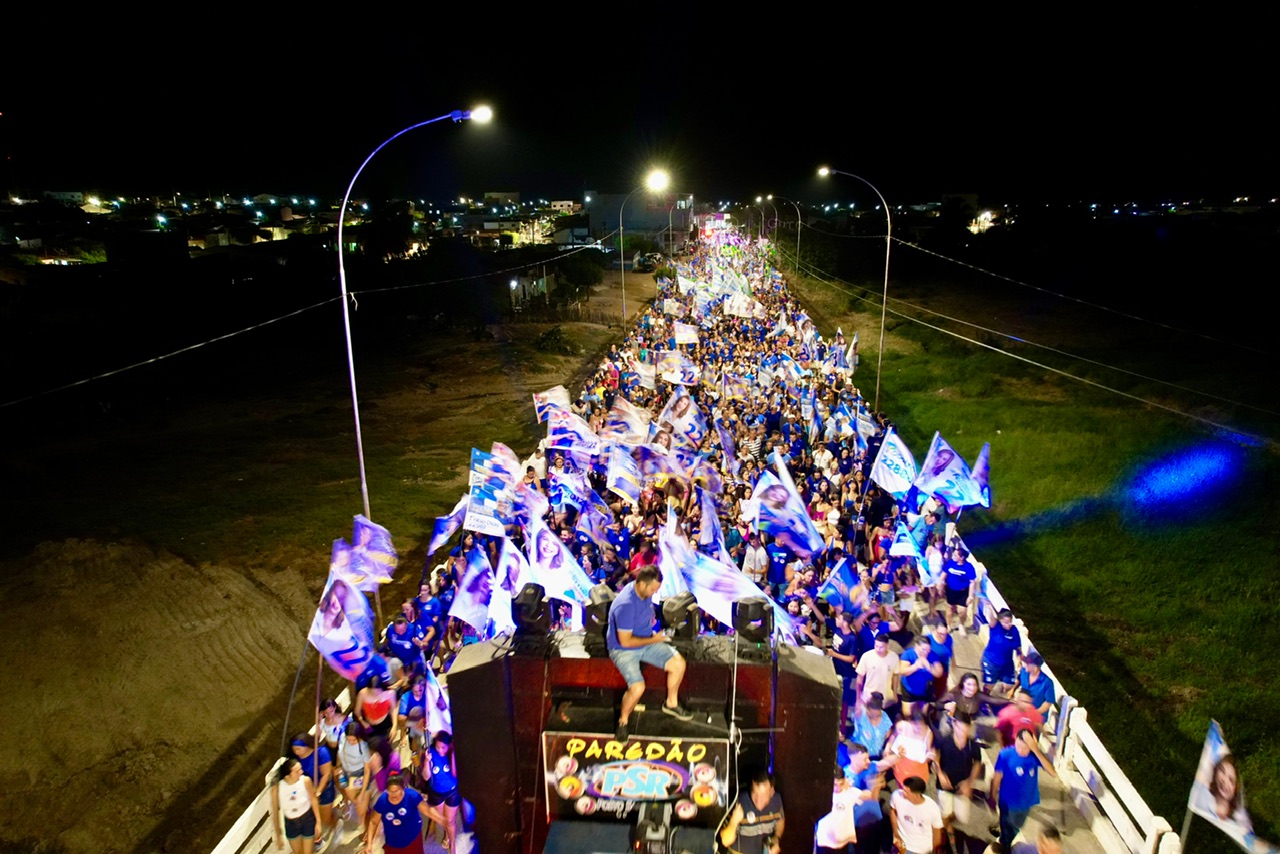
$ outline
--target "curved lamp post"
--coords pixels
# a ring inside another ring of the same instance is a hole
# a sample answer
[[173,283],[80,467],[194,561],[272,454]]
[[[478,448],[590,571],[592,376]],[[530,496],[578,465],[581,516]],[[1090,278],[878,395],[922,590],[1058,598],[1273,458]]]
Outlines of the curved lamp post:
[[634,193],[643,189],[653,192],[661,192],[669,186],[670,180],[668,173],[660,169],[655,169],[646,176],[645,183],[633,189],[625,198],[619,210],[619,246],[621,258],[622,314],[622,320],[624,329],[627,317],[626,306],[625,277],[626,266],[623,215],[626,204]]
[[342,298],[344,326],[359,467],[361,493],[365,518],[371,518],[370,504],[367,483],[353,354],[344,258],[343,229],[348,204],[355,183],[363,170],[376,154],[391,142],[404,134],[423,126],[449,119],[456,123],[466,120],[486,123],[492,119],[492,109],[483,105],[472,110],[456,110],[441,116],[414,124],[398,132],[376,147],[361,164],[353,176],[343,198],[337,233],[339,280]]
[[881,371],[884,348],[885,326],[887,307],[887,300],[892,223],[889,207],[880,191],[870,182],[858,175],[824,166],[818,170],[818,174],[823,177],[833,174],[843,175],[860,181],[872,189],[880,200],[886,216],[886,237],[884,279],[882,303],[882,316],[881,320],[875,396],[873,405],[873,409],[878,410],[878,398],[880,387]]

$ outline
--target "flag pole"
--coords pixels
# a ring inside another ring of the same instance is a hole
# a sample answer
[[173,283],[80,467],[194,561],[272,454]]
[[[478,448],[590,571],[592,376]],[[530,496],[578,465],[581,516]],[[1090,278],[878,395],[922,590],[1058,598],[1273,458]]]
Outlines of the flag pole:
[[1188,805],[1185,814],[1181,830],[1179,836],[1179,847],[1182,852],[1186,852],[1186,843],[1194,814]]

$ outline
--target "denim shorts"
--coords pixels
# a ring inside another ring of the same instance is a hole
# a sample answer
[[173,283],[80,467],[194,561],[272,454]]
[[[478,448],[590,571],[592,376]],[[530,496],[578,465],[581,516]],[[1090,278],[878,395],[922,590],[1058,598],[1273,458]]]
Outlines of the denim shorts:
[[621,673],[627,685],[645,682],[640,669],[643,663],[662,669],[671,658],[678,654],[676,649],[669,643],[658,643],[635,648],[609,650],[610,658]]

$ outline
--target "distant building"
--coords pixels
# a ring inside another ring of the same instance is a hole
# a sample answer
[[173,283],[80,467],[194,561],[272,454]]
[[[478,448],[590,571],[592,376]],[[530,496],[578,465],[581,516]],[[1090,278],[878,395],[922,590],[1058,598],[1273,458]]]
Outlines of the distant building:
[[520,205],[520,193],[512,191],[486,191],[483,198],[486,205],[501,204],[507,204]]
[[572,213],[575,209],[577,203],[571,200],[561,200],[559,201],[552,201],[550,205],[552,210],[561,213]]
[[84,196],[82,192],[74,191],[52,191],[46,190],[42,192],[42,198],[60,202],[77,205],[82,205],[84,202]]
[[590,200],[582,209],[588,214],[592,233],[599,238],[618,229],[620,209],[624,217],[623,224],[627,232],[645,233],[656,238],[662,232],[664,241],[668,225],[676,235],[687,234],[692,222],[693,196],[688,194],[652,193],[642,190],[631,194],[628,201],[628,194],[589,193]]
[[559,249],[565,249],[583,246],[592,245],[596,242],[591,236],[587,217],[583,215],[557,218],[554,224],[553,241]]

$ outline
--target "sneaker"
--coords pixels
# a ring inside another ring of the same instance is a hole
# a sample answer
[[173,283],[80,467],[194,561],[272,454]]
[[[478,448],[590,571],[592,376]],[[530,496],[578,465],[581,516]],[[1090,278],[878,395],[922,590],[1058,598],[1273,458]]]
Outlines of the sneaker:
[[662,708],[663,713],[673,716],[682,721],[690,721],[693,717],[693,713],[681,705],[672,706],[668,706],[664,704]]
[[623,723],[619,723],[615,731],[615,740],[619,742],[626,743],[629,738],[629,734],[628,725]]

